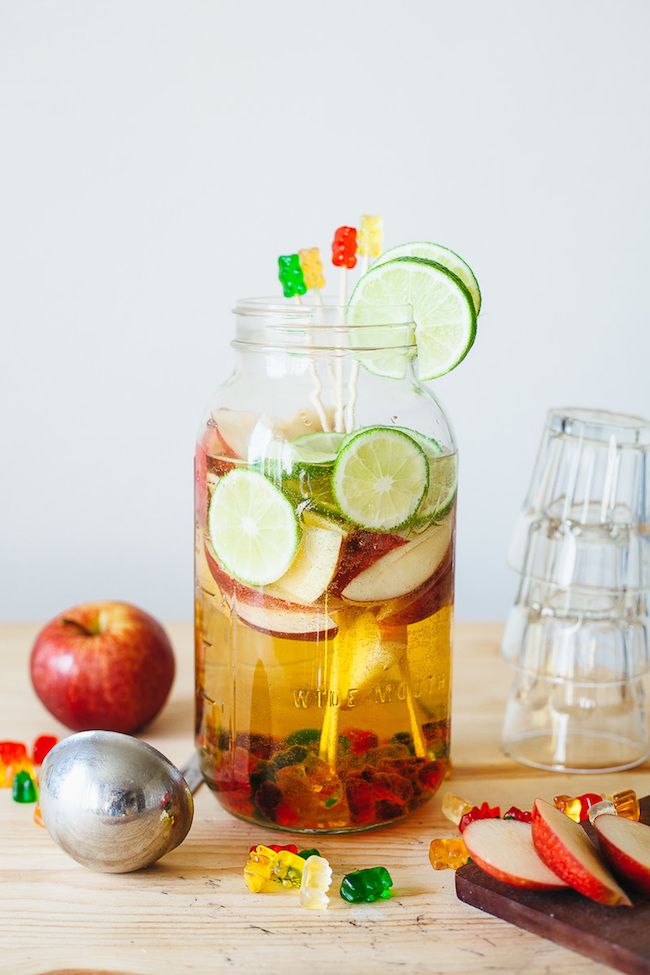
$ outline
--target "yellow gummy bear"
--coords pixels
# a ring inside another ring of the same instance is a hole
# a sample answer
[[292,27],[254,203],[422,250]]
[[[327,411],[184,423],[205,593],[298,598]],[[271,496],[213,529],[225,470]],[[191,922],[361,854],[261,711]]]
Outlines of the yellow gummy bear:
[[434,870],[457,869],[467,863],[469,856],[468,850],[462,837],[453,837],[449,838],[437,838],[432,840],[430,844],[429,857],[432,866]]
[[274,851],[262,845],[258,845],[255,849],[250,852],[244,870],[244,878],[249,890],[254,893],[264,892],[270,892],[277,889],[277,882],[273,872],[278,854]]
[[458,825],[462,816],[473,808],[472,804],[463,798],[451,793],[446,793],[443,798],[441,810],[443,815],[455,825]]
[[361,218],[360,226],[357,239],[357,253],[363,256],[377,257],[381,254],[383,239],[383,218],[380,216],[373,216],[364,214]]
[[317,290],[325,287],[325,281],[319,248],[314,247],[312,248],[302,249],[298,251],[300,266],[302,270],[305,284],[308,290]]

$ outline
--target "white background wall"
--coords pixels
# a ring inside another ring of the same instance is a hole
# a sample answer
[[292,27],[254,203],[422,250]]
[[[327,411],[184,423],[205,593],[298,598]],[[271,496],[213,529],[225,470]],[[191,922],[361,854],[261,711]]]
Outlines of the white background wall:
[[485,300],[477,345],[461,368],[436,384],[454,422],[462,454],[458,576],[460,618],[496,618],[506,613],[516,585],[503,556],[526,487],[546,410],[553,405],[582,404],[648,414],[650,219],[650,5],[644,0],[509,0],[236,3],[213,0],[0,0],[0,616],[8,619],[48,617],[68,605],[97,597],[125,597],[166,618],[189,617],[191,611],[192,459],[195,426],[211,391],[226,372],[234,298],[275,292],[275,256],[305,245],[327,246],[334,226],[356,221],[361,212],[383,212],[388,246],[417,237],[438,240],[463,252],[478,274]]

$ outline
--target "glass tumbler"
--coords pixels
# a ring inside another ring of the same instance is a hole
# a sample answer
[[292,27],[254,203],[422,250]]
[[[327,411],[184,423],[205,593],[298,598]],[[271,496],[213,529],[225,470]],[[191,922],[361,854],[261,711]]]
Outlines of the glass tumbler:
[[627,769],[642,762],[648,755],[648,735],[644,685],[649,668],[647,594],[650,583],[650,424],[640,417],[574,408],[550,411],[533,475],[509,552],[509,563],[521,576],[518,594],[505,630],[501,654],[517,672],[506,709],[503,732],[503,750],[519,762],[544,769],[583,772]]

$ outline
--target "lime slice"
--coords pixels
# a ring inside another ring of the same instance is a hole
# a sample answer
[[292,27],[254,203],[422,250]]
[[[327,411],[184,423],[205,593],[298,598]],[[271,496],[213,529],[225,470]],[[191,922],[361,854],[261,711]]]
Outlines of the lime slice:
[[289,568],[297,551],[300,540],[300,528],[292,505],[282,492],[260,473],[252,470],[236,469],[223,476],[214,491],[210,503],[208,523],[210,537],[215,554],[223,567],[231,576],[249,585],[266,585],[279,579]]
[[477,279],[468,264],[454,251],[442,245],[430,242],[409,242],[392,248],[384,252],[375,262],[374,266],[385,263],[398,257],[417,257],[432,261],[442,266],[453,273],[466,287],[472,298],[476,315],[478,315],[481,307],[481,294]]
[[291,442],[291,446],[294,462],[304,465],[333,463],[336,457],[339,448],[344,438],[345,434],[337,432],[316,432],[301,436]]
[[442,519],[449,510],[456,496],[457,484],[457,454],[428,454],[429,468],[429,487],[420,507],[417,512],[416,522],[418,526]]
[[[476,316],[471,296],[464,284],[452,273],[436,263],[418,258],[400,257],[372,268],[358,281],[350,300],[350,314],[357,317],[366,316],[372,306],[412,304],[415,321],[419,379],[430,380],[450,372],[466,356],[474,341],[476,333]],[[389,346],[394,344],[391,327],[384,330],[383,344],[386,350],[380,355],[390,358]],[[394,361],[400,362],[397,354]],[[387,371],[383,375],[393,374]]]
[[333,493],[340,509],[347,518],[364,528],[379,531],[391,531],[410,523],[428,489],[428,462],[424,450],[414,439],[402,431],[387,427],[374,427],[361,432],[346,443],[340,451],[334,467],[332,482]]

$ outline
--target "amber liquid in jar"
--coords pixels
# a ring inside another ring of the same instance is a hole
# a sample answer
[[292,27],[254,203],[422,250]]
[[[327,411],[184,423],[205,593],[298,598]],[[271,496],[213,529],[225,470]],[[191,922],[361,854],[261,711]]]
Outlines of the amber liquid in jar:
[[[302,485],[301,519],[341,534],[337,570],[325,593],[310,606],[295,606],[262,588],[246,587],[230,577],[213,553],[207,528],[207,513],[212,491],[218,479],[242,462],[222,453],[217,433],[209,423],[196,451],[196,737],[203,774],[224,807],[234,815],[271,827],[302,831],[347,831],[370,828],[399,820],[428,800],[439,787],[448,765],[455,504],[439,514],[433,522],[396,533],[378,533],[322,519],[321,485]],[[390,554],[377,592],[359,577]],[[384,592],[392,585],[398,594],[386,598]]]

